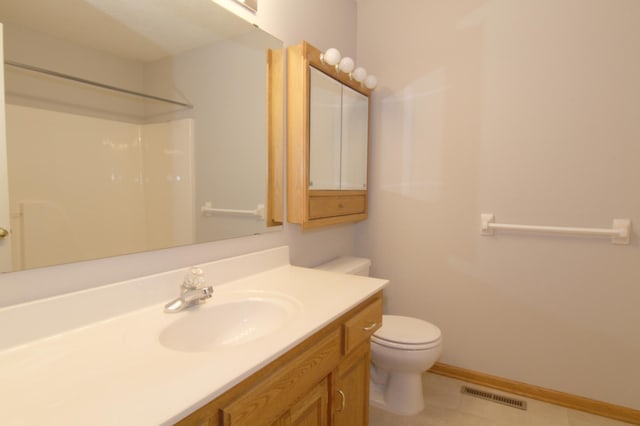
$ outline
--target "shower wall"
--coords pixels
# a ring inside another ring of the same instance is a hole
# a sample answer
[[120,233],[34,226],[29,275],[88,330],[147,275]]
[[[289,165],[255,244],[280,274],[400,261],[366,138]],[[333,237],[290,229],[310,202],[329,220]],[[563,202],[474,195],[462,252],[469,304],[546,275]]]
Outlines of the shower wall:
[[[193,216],[191,165],[191,119],[176,122],[140,125],[30,107],[6,104],[6,112],[9,165],[9,186],[11,219],[13,232],[13,269],[24,269],[143,250],[149,247],[161,247],[171,240],[175,245],[191,241]],[[157,220],[154,212],[160,211],[172,213]]]

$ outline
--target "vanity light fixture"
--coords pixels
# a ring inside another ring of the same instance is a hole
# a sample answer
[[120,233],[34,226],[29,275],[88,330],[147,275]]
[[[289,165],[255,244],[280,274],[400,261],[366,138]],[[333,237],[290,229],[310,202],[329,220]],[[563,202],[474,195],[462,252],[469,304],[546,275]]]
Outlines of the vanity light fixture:
[[349,74],[349,78],[358,82],[363,86],[371,90],[375,89],[377,85],[377,78],[373,75],[368,75],[366,69],[362,67],[357,67]]
[[337,66],[338,70],[343,72],[345,73],[349,73],[354,70],[355,64],[352,58],[348,57],[343,57],[345,58],[342,58]]
[[372,90],[377,86],[377,77],[374,75],[367,75],[363,81],[364,86],[369,89]]
[[355,67],[355,63],[353,59],[349,57],[341,57],[341,54],[339,50],[335,48],[330,48],[320,54],[320,60],[324,65],[335,66],[336,71],[348,74],[350,79],[359,83],[368,89],[373,90],[377,85],[377,78],[373,75],[367,75],[366,69],[362,67]]
[[339,63],[341,58],[341,54],[338,49],[334,48],[330,48],[320,55],[320,59],[322,63],[332,66],[333,66]]
[[365,78],[366,78],[367,74],[366,69],[362,68],[363,67],[358,67],[350,73],[350,79],[354,80],[360,83],[362,83]]

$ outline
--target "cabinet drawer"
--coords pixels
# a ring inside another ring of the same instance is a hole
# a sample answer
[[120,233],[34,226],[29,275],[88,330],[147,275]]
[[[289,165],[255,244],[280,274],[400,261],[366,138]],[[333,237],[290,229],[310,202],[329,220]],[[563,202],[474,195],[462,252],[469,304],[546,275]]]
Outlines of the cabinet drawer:
[[340,330],[336,330],[311,348],[294,359],[287,365],[229,404],[222,408],[222,426],[255,426],[271,424],[289,408],[293,402],[319,382],[333,370],[340,360]]
[[347,353],[364,341],[369,339],[374,332],[382,326],[382,299],[378,298],[350,319],[344,323],[344,353]]
[[365,195],[360,196],[334,196],[310,197],[309,202],[309,219],[315,219],[329,217],[348,215],[353,214],[364,213],[366,204]]

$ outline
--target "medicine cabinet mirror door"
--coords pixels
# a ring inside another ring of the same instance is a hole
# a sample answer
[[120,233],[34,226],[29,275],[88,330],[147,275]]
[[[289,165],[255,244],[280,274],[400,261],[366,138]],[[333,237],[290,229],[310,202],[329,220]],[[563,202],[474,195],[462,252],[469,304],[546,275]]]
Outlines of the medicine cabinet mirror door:
[[342,86],[342,128],[341,139],[342,143],[341,152],[341,190],[367,190],[368,131],[369,113],[369,103],[367,97],[346,86]]
[[310,137],[309,160],[310,164],[309,175],[309,190],[365,190],[367,186],[368,109],[368,98],[310,66],[310,90],[309,127]]
[[309,121],[310,143],[309,160],[310,164],[309,189],[325,189],[332,190],[341,188],[341,110],[342,84],[310,66],[310,117]]

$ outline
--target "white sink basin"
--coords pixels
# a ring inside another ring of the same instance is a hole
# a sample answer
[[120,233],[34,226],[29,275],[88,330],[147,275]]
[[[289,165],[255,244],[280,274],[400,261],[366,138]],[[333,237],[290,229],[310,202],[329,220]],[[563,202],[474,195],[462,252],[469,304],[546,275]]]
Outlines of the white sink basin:
[[265,337],[286,325],[300,310],[300,304],[295,299],[276,293],[242,293],[216,300],[216,292],[213,297],[203,304],[179,313],[182,317],[165,328],[159,335],[159,340],[162,345],[171,349],[187,352],[206,352],[241,345]]

